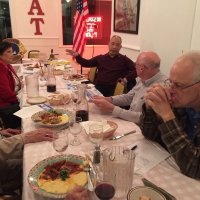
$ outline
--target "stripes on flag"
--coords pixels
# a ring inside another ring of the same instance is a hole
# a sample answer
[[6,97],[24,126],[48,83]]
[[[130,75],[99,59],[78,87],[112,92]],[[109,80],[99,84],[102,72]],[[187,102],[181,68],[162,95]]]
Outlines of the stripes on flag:
[[83,54],[85,45],[86,43],[86,28],[85,23],[87,18],[89,14],[88,6],[87,4],[87,0],[77,0],[76,5],[76,12],[74,22],[74,29],[73,46],[73,50],[77,52],[81,55]]

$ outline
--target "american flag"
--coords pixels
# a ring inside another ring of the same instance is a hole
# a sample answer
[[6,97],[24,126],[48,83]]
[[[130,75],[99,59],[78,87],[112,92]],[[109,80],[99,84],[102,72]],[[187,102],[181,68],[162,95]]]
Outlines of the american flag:
[[86,31],[85,22],[88,16],[89,11],[88,9],[87,0],[77,0],[76,4],[76,8],[77,10],[75,16],[74,25],[74,29],[73,46],[73,50],[77,52],[81,55],[83,54],[85,43],[86,45],[86,37],[85,35]]

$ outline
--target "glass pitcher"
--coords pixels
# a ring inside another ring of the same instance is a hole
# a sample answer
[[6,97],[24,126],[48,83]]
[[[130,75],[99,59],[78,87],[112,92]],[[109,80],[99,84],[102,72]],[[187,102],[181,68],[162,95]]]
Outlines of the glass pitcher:
[[47,84],[47,92],[55,92],[56,90],[56,79],[54,73],[54,68],[53,64],[49,65],[48,64],[48,69]]
[[87,85],[85,84],[80,84],[76,87],[78,87],[78,99],[76,105],[76,117],[81,117],[82,121],[88,121],[89,119],[89,113],[88,102],[86,98],[86,89]]
[[103,179],[106,180],[110,181],[115,180],[115,186],[114,184],[115,190],[115,197],[118,198],[125,198],[129,190],[132,186],[134,170],[135,155],[134,152],[126,147],[120,146],[114,146],[103,150]]

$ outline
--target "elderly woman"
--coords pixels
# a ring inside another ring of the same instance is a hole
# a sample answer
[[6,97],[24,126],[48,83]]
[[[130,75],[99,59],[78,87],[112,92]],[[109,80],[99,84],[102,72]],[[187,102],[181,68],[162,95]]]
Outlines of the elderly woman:
[[17,128],[21,126],[21,119],[13,114],[14,113],[20,109],[18,100],[16,94],[21,88],[20,80],[13,68],[10,64],[12,63],[13,57],[12,48],[12,44],[7,42],[1,42],[0,45],[0,117],[3,122],[4,129],[5,128]]

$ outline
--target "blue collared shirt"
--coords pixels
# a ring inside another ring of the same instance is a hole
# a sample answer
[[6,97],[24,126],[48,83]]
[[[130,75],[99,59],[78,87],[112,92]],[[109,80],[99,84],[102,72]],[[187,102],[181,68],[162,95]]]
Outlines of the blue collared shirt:
[[188,136],[192,141],[194,140],[197,127],[197,126],[200,121],[200,113],[195,111],[194,109],[190,108],[186,108],[187,117],[187,121],[185,129],[185,131],[188,135]]

